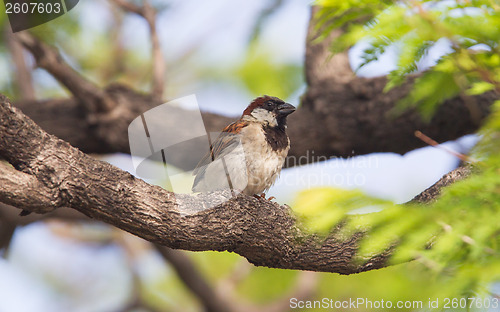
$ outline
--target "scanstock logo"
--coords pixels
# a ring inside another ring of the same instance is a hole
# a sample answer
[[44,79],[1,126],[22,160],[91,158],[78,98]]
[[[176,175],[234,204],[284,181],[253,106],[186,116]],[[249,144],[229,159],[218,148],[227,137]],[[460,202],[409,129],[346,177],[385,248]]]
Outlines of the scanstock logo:
[[71,10],[78,4],[79,0],[4,0],[5,7],[5,11],[8,17],[13,32],[17,32],[43,24],[63,15]]

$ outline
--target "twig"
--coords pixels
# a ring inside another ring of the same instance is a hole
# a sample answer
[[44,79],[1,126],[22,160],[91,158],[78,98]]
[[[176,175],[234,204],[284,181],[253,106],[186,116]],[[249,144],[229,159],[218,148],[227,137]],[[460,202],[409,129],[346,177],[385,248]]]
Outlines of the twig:
[[2,249],[4,250],[3,255],[5,256],[8,250],[15,230],[17,226],[17,224],[9,222],[4,217],[2,211],[0,211],[0,250]]
[[145,300],[142,289],[143,287],[142,281],[140,277],[140,273],[136,266],[137,251],[140,250],[137,244],[133,244],[131,239],[134,239],[148,246],[148,243],[117,229],[115,229],[113,237],[111,239],[118,242],[124,249],[126,256],[126,261],[132,276],[133,292],[127,305],[120,310],[126,312],[134,310],[140,310],[142,309],[151,312],[161,311],[146,300]]
[[155,245],[156,249],[162,256],[166,260],[172,265],[179,277],[184,283],[200,300],[203,305],[206,309],[206,311],[213,312],[227,312],[232,311],[228,306],[228,304],[215,292],[213,287],[211,286],[197,269],[187,255],[185,255],[182,251],[174,250],[165,246]]
[[250,36],[250,42],[251,42],[257,39],[260,35],[262,28],[264,24],[272,14],[276,12],[284,3],[284,0],[273,0],[268,6],[263,9],[262,10],[257,19],[253,28],[252,32]]
[[162,54],[161,47],[156,28],[156,15],[157,13],[148,0],[145,0],[142,8],[125,0],[110,0],[125,10],[142,16],[147,22],[149,27],[152,45],[152,96],[157,101],[161,101],[163,96],[165,80],[165,62]]
[[15,71],[16,84],[19,98],[23,100],[35,100],[35,91],[32,83],[32,79],[31,72],[28,68],[25,58],[24,52],[21,45],[19,43],[15,38],[9,27],[6,27],[4,33],[11,57],[16,70]]
[[110,29],[110,34],[112,49],[113,59],[112,64],[110,64],[109,68],[104,68],[108,70],[104,72],[104,79],[108,81],[112,81],[112,79],[119,75],[124,71],[125,67],[125,62],[124,58],[125,54],[125,48],[122,41],[120,37],[122,29],[123,23],[123,10],[115,6],[110,6],[112,17],[112,25]]
[[35,59],[38,66],[45,69],[70,91],[84,106],[88,112],[93,113],[109,112],[115,107],[115,103],[108,97],[104,91],[83,77],[66,63],[55,49],[43,43],[27,32],[25,31],[16,34],[16,37],[23,46],[31,52]]
[[474,162],[479,162],[469,156],[463,154],[452,150],[440,144],[436,141],[432,139],[418,130],[416,130],[414,134],[418,138],[427,144],[433,146],[433,147],[441,149],[454,156],[465,162],[471,163]]

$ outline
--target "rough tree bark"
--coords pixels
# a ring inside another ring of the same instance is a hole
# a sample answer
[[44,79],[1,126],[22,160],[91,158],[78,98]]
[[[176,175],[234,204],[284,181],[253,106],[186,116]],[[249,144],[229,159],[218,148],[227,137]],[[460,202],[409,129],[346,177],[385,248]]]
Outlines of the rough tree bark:
[[[203,210],[199,209],[199,197],[176,195],[157,186],[150,185],[111,165],[91,158],[65,142],[45,132],[13,106],[3,96],[0,100],[0,157],[11,164],[0,162],[0,201],[32,212],[45,213],[61,207],[73,208],[92,218],[101,220],[150,241],[174,248],[197,251],[205,250],[230,251],[240,254],[256,265],[279,268],[334,272],[349,274],[379,268],[385,265],[389,252],[377,255],[361,263],[355,261],[357,244],[364,234],[360,233],[346,239],[338,238],[333,235],[324,240],[320,240],[302,231],[297,225],[289,207],[249,196],[239,196],[213,208]],[[208,195],[205,202],[222,194]],[[180,202],[190,210],[181,210]]]
[[33,212],[46,213],[62,207],[72,208],[88,216],[115,226],[152,242],[173,248],[197,251],[207,250],[230,251],[240,254],[255,265],[278,268],[333,272],[349,274],[380,268],[386,265],[390,250],[360,261],[356,253],[358,243],[365,235],[361,232],[345,238],[334,235],[343,225],[338,225],[326,239],[320,239],[304,231],[296,224],[296,220],[290,208],[265,200],[243,195],[238,196],[210,209],[200,209],[200,198],[207,202],[223,194],[217,193],[206,195],[193,196],[174,194],[159,187],[151,185],[107,163],[93,159],[60,139],[45,132],[29,118],[12,106],[6,97],[0,95],[0,158],[8,162],[0,161],[0,202]]

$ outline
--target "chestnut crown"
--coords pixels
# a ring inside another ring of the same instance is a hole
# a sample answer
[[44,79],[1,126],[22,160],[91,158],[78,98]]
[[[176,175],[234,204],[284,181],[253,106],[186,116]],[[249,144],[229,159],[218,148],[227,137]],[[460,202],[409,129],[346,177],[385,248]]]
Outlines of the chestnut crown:
[[295,111],[295,107],[292,105],[276,97],[265,95],[253,100],[243,113],[243,117],[247,116],[252,117],[258,122],[265,123],[271,126],[280,126],[282,127],[286,125],[286,117]]

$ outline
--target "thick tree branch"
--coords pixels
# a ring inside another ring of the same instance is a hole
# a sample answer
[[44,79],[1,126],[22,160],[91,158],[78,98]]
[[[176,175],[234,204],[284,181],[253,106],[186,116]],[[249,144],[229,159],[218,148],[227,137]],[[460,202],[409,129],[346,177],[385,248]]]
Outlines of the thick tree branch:
[[[0,107],[0,157],[11,163],[21,176],[32,175],[42,186],[37,194],[28,193],[26,198],[15,197],[8,202],[34,212],[44,213],[59,207],[69,207],[77,210],[92,218],[98,219],[153,242],[173,248],[197,251],[205,250],[230,251],[240,254],[256,265],[280,268],[335,272],[349,274],[379,268],[385,265],[389,252],[374,256],[362,263],[355,261],[358,240],[364,236],[361,232],[348,238],[329,237],[324,240],[317,239],[297,227],[292,213],[289,207],[247,196],[239,196],[210,209],[200,210],[200,199],[208,201],[221,194],[190,196],[171,193],[159,187],[150,185],[117,168],[88,156],[61,140],[44,132],[34,122],[12,107],[6,98],[2,97]],[[40,198],[50,198],[51,205],[41,205],[35,201]],[[1,201],[7,200],[2,196]]]
[[[129,147],[128,128],[129,124],[142,113],[158,105],[150,96],[140,94],[122,85],[114,84],[105,89],[105,93],[117,103],[117,107],[110,114],[104,115],[94,120],[89,120],[86,116],[85,110],[80,107],[77,99],[67,99],[40,101],[20,101],[15,104],[46,131],[68,142],[86,153],[98,153],[98,154],[119,152],[124,153],[130,153]],[[204,113],[203,118],[207,131],[219,131],[235,119],[209,113]],[[199,161],[196,155],[202,155],[205,151],[195,151],[180,159],[170,159],[171,163],[185,169],[192,169]],[[172,122],[178,122],[180,127],[185,126],[180,119],[172,118]],[[194,145],[192,149],[200,149],[200,145]],[[186,168],[181,166],[186,164]]]
[[[468,111],[459,98],[447,102],[440,108],[430,124],[426,124],[416,112],[409,112],[398,118],[393,119],[386,116],[392,108],[390,96],[379,95],[383,104],[372,101],[362,100],[354,106],[326,103],[318,109],[303,107],[290,117],[288,130],[291,140],[291,149],[289,155],[301,160],[301,164],[317,161],[320,156],[328,158],[334,156],[351,156],[355,154],[389,151],[402,153],[426,144],[414,137],[414,131],[418,129],[441,142],[459,137],[473,131],[478,128],[469,118]],[[90,123],[75,99],[38,101],[19,101],[15,104],[21,109],[46,131],[57,136],[88,153],[109,153],[116,152],[129,153],[128,126],[133,119],[158,104],[149,96],[139,94],[129,88],[118,85],[112,85],[104,91],[119,104],[113,114]],[[208,131],[218,131],[235,119],[210,113],[203,113],[203,120]],[[495,99],[495,94],[489,93],[474,98],[479,107],[482,107],[482,117],[486,116],[490,105]],[[200,160],[194,158],[189,160],[183,159],[177,163],[191,168]],[[366,80],[365,88],[370,89],[375,80]],[[384,82],[378,80],[381,90]],[[331,97],[338,98],[338,94],[332,93]],[[374,96],[377,91],[372,89]],[[200,155],[194,152],[190,155]]]
[[[348,238],[335,237],[335,233],[343,225],[338,225],[327,239],[319,239],[299,229],[290,207],[248,196],[240,195],[210,209],[202,209],[201,201],[208,202],[221,194],[191,196],[171,193],[159,187],[150,185],[115,167],[87,156],[67,143],[45,132],[31,120],[10,104],[7,98],[0,96],[0,158],[7,160],[13,167],[3,163],[1,169],[2,187],[0,201],[34,212],[45,213],[60,207],[70,207],[88,216],[108,223],[152,242],[176,249],[230,251],[240,254],[255,265],[279,268],[332,272],[350,274],[380,268],[386,265],[390,250],[360,262],[356,255],[358,242],[365,235],[359,232]],[[25,192],[15,192],[14,187],[23,187]]]
[[42,128],[77,147],[87,153],[111,153],[116,152],[129,153],[128,132],[128,127],[131,121],[145,111],[157,105],[150,96],[142,95],[135,92],[126,87],[119,85],[111,85],[103,91],[117,104],[114,110],[104,114],[93,114],[89,116],[88,111],[80,105],[80,101],[76,98],[38,101],[18,101],[16,105],[39,124]]

